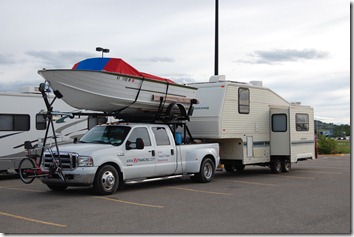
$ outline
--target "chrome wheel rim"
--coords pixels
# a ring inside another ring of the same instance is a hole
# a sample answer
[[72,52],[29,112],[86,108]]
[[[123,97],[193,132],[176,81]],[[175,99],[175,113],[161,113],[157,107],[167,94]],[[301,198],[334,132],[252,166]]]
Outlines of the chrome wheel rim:
[[204,167],[204,174],[205,178],[210,179],[212,177],[213,173],[213,168],[211,164],[209,163],[207,163]]
[[113,173],[110,171],[106,171],[102,176],[101,180],[102,186],[106,191],[109,191],[114,187],[116,180]]

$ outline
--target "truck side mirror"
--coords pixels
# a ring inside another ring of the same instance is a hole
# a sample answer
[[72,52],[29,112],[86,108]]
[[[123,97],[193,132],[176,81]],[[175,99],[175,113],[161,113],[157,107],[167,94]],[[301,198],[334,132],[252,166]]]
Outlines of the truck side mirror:
[[126,143],[126,150],[137,149],[144,149],[144,143],[142,138],[137,138],[135,142],[132,142],[128,140]]
[[142,138],[137,138],[136,141],[136,149],[144,149],[144,143]]
[[126,142],[126,150],[130,150],[133,148],[130,147],[131,143],[129,140]]

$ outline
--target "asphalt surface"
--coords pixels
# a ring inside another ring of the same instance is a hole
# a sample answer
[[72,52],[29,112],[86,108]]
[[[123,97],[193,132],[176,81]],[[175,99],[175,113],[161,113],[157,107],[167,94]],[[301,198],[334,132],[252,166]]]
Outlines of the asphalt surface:
[[318,160],[300,162],[292,165],[290,173],[272,174],[269,168],[247,166],[243,173],[228,173],[223,170],[217,172],[212,182],[205,184],[195,183],[187,179],[179,179],[149,183],[130,185],[110,196],[96,196],[90,188],[69,188],[63,192],[53,192],[38,180],[28,185],[22,183],[16,175],[0,175],[0,232],[10,234],[36,233],[51,234],[110,234],[195,234],[343,234],[352,233],[351,214],[351,164],[349,154],[340,156],[320,156]]

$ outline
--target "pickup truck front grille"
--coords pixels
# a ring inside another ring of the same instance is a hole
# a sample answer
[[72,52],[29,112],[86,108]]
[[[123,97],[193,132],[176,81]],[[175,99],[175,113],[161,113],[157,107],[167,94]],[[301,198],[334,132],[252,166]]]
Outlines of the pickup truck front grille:
[[[76,168],[78,154],[74,153],[60,153],[60,160],[62,165],[62,169],[65,170],[72,170]],[[52,165],[53,161],[53,157],[58,161],[59,161],[59,157],[57,153],[52,153],[52,155],[50,154],[45,154],[44,157],[44,165],[45,167],[49,167]]]

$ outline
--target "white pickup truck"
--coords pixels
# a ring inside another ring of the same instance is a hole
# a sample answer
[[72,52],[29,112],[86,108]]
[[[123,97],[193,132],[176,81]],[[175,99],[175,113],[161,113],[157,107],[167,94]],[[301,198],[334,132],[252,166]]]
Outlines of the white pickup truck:
[[[64,174],[66,179],[65,183],[60,179],[49,177],[42,177],[41,181],[46,184],[51,190],[63,190],[70,186],[93,186],[94,191],[98,194],[103,195],[113,194],[122,183],[150,181],[162,178],[172,178],[179,177],[183,175],[190,175],[191,179],[201,182],[210,182],[219,163],[219,146],[217,143],[199,144],[190,144],[176,145],[175,139],[169,126],[165,124],[149,124],[123,123],[114,125],[98,125],[87,132],[78,142],[59,146],[60,156]],[[42,169],[48,169],[52,161],[52,155],[57,156],[57,154],[51,154],[47,151],[43,156]]]

